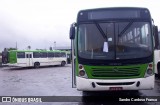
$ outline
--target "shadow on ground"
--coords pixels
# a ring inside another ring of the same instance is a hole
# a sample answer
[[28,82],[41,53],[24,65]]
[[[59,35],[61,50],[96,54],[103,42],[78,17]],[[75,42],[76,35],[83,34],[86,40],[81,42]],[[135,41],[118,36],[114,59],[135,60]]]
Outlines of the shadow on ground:
[[[30,67],[8,67],[4,70],[38,70],[46,68],[51,68],[55,67],[53,68],[59,67],[63,67],[59,65],[55,65],[53,66],[42,66],[38,68]],[[62,66],[65,67],[67,66]]]

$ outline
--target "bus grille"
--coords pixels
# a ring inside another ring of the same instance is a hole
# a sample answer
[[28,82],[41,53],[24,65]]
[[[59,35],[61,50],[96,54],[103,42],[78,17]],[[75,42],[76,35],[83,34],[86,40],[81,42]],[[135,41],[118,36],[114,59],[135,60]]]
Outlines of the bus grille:
[[139,76],[140,74],[140,68],[138,67],[133,67],[131,68],[115,68],[117,69],[113,68],[104,68],[106,69],[98,68],[92,68],[92,73],[91,73],[93,77],[124,77],[135,76]]

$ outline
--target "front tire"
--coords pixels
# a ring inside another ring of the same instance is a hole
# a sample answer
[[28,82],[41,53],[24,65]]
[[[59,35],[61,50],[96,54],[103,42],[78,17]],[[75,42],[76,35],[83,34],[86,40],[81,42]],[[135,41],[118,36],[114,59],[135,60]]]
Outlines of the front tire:
[[61,66],[65,66],[66,62],[64,61],[62,61],[61,64]]
[[35,62],[34,64],[34,68],[39,68],[40,67],[40,63],[39,62]]

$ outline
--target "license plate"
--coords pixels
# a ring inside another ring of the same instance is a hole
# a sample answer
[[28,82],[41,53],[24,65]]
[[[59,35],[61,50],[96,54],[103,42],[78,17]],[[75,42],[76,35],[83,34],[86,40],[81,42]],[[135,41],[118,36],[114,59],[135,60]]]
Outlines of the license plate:
[[121,87],[110,87],[109,90],[118,91],[119,90],[123,90],[123,88]]

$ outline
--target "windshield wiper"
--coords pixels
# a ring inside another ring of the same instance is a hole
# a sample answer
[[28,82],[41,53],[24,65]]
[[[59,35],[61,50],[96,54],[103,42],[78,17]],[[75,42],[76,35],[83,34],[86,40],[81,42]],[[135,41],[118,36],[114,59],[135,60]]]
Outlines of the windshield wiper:
[[126,30],[130,28],[129,27],[133,24],[133,21],[130,21],[124,29],[120,32],[119,36],[120,36],[125,33]]
[[97,27],[104,39],[106,39],[106,41],[108,41],[107,34],[106,36],[104,32],[98,23],[96,21],[95,23],[96,27]]

